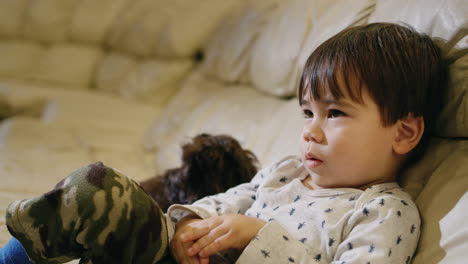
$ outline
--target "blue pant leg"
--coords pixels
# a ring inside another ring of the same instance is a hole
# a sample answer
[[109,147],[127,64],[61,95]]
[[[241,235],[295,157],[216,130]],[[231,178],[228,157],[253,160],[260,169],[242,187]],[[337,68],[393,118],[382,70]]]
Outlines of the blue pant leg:
[[16,238],[12,238],[4,247],[0,248],[0,264],[32,264],[25,250],[21,244]]

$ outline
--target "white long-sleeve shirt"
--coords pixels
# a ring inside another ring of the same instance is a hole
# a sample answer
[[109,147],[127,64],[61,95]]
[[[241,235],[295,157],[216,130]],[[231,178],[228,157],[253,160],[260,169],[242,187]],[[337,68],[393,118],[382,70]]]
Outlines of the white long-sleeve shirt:
[[308,175],[299,157],[289,156],[279,162],[259,171],[250,183],[240,185],[220,194],[204,198],[189,206],[175,205],[168,209],[170,238],[178,220],[190,213],[194,213],[205,219],[214,216],[235,213],[243,214],[261,219],[267,222],[238,258],[236,263],[354,263],[409,263],[417,245],[420,231],[420,217],[416,206],[409,195],[400,188],[397,183],[388,183],[375,185],[365,190],[346,188],[312,190],[303,185],[302,180]]

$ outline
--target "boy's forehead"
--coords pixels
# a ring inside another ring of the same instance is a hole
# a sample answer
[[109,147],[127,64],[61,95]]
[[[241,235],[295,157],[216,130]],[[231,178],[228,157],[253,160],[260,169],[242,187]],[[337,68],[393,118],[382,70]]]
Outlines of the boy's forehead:
[[310,79],[306,78],[301,96],[301,105],[305,99],[306,101],[317,100],[327,103],[336,103],[346,101],[357,102],[355,103],[364,104],[363,97],[364,93],[368,93],[364,83],[353,73],[345,73],[341,70],[337,70],[332,78],[324,78],[311,83]]
[[331,93],[328,93],[324,95],[319,98],[315,98],[314,99],[310,92],[306,94],[306,95],[302,97],[301,104],[302,105],[308,105],[312,103],[318,103],[326,105],[337,105],[353,107],[354,105],[358,103],[346,97],[336,98],[331,95]]

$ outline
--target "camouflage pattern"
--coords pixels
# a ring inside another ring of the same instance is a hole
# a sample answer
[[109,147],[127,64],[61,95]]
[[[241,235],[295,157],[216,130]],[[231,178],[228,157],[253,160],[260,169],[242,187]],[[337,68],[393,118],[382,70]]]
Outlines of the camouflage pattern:
[[81,263],[131,263],[140,264],[156,263],[161,261],[172,262],[168,254],[168,239],[165,216],[154,201],[143,190],[137,183],[118,172],[99,162],[76,170],[56,185],[53,190],[43,195],[27,200],[16,201],[7,208],[6,221],[9,232],[22,243],[32,261],[36,263],[62,263],[79,258]]

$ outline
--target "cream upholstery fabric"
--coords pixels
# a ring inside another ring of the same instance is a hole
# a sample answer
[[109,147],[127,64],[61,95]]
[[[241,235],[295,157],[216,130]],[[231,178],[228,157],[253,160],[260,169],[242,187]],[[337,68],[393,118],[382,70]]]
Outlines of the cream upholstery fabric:
[[22,17],[28,3],[28,0],[3,0],[2,3],[2,7],[0,10],[0,36],[5,37],[16,37],[21,35],[20,28],[22,24]]
[[219,26],[206,48],[206,57],[203,63],[204,72],[223,81],[232,82],[246,82],[248,79],[247,75],[249,62],[252,55],[252,47],[270,16],[278,6],[279,0],[267,0],[263,1],[248,1],[240,4],[235,8],[233,13],[227,17]]
[[23,19],[21,27],[22,35],[24,37],[37,40],[48,43],[66,40],[69,21],[75,5],[75,1],[71,0],[39,0],[37,1],[28,1],[26,10],[19,14]]
[[27,78],[40,81],[57,83],[68,86],[75,87],[90,87],[95,68],[102,55],[102,51],[98,48],[71,44],[57,44],[46,50],[43,55],[33,67]]
[[[373,1],[367,0],[360,0],[356,1],[309,1],[309,7],[300,1],[293,4],[289,2],[283,9],[269,19],[258,40],[255,45],[249,70],[251,79],[256,88],[268,93],[278,96],[292,96],[296,95],[297,86],[304,63],[315,48],[324,41],[348,26],[366,22],[373,6]],[[309,11],[306,13],[298,13],[298,10]],[[290,28],[300,31],[294,33]],[[279,28],[279,23],[285,24]]]
[[[458,60],[451,66],[451,88],[448,92],[446,100],[446,105],[438,121],[437,134],[450,137],[468,137],[468,59],[468,55],[466,55]],[[468,44],[464,47],[467,48]]]
[[186,77],[194,65],[194,61],[190,59],[174,59],[170,60],[158,59],[150,59],[139,62],[133,57],[120,53],[110,53],[104,58],[99,66],[96,76],[96,87],[100,90],[113,93],[124,97],[152,103],[156,105],[164,105],[168,99],[174,94],[179,86],[180,81]]
[[467,248],[464,242],[468,240],[468,225],[465,224],[464,218],[465,212],[468,211],[468,194],[466,191],[465,194],[459,199],[457,203],[453,208],[440,222],[441,229],[446,231],[441,234],[441,239],[440,244],[442,248],[447,252],[443,258],[440,263],[443,264],[454,263],[458,263],[460,260],[459,256],[465,256]]
[[235,1],[231,0],[222,1],[212,0],[196,1],[184,0],[178,1],[159,0],[155,1],[127,1],[124,11],[118,20],[111,26],[108,44],[116,49],[143,56],[147,55],[156,54],[161,56],[182,57],[191,55],[199,49],[210,35],[219,21],[231,8]]
[[32,72],[36,62],[44,55],[45,49],[36,43],[31,41],[17,40],[7,40],[0,43],[0,73],[5,76],[10,77],[15,77],[19,78],[29,76],[31,72]]
[[117,94],[121,90],[121,86],[123,82],[127,79],[131,72],[134,72],[138,66],[138,62],[136,58],[128,55],[124,53],[116,52],[109,52],[104,56],[99,65],[97,69],[95,84],[97,89],[103,91]]
[[104,41],[111,25],[116,21],[121,13],[125,11],[126,0],[101,0],[97,1],[93,0],[80,0],[70,19],[69,37],[71,40],[93,44],[98,44]]
[[[415,257],[412,263],[437,263],[445,257],[448,252],[452,252],[453,254],[464,253],[457,256],[453,255],[446,257],[453,263],[462,263],[466,256],[466,251],[462,252],[459,248],[467,248],[466,240],[459,240],[460,236],[466,238],[466,234],[453,235],[453,230],[448,221],[453,220],[452,225],[460,221],[458,219],[466,219],[467,211],[460,211],[459,209],[455,212],[456,216],[452,215],[448,216],[452,209],[463,196],[466,195],[468,188],[468,179],[466,176],[468,169],[468,141],[464,140],[435,140],[424,159],[405,173],[403,186],[407,188],[416,199],[423,221],[420,243]],[[445,238],[442,243],[441,238]],[[467,205],[459,205],[463,207]]]

